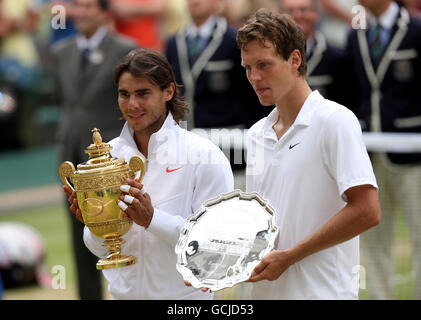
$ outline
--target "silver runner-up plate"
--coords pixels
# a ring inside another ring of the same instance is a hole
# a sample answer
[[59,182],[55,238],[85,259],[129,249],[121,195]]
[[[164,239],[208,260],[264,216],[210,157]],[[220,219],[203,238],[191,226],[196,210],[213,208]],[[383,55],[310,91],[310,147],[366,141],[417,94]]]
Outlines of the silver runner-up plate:
[[233,286],[249,279],[253,270],[266,254],[273,249],[278,230],[274,222],[274,209],[256,193],[246,193],[239,190],[234,191],[205,202],[199,210],[187,219],[176,246],[177,262],[176,267],[185,280],[189,281],[193,287],[198,288],[206,287],[213,291],[217,291],[224,288]]

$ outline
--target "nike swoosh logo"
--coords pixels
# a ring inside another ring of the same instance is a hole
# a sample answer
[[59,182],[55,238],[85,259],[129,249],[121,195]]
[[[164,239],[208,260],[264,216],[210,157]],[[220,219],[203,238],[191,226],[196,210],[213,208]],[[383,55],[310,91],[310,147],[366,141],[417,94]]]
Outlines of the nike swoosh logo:
[[173,169],[169,169],[169,167],[166,168],[166,172],[169,173],[173,172],[182,168],[182,165],[181,167]]
[[289,146],[289,149],[291,149],[298,145],[299,144],[301,143],[299,142],[295,144]]

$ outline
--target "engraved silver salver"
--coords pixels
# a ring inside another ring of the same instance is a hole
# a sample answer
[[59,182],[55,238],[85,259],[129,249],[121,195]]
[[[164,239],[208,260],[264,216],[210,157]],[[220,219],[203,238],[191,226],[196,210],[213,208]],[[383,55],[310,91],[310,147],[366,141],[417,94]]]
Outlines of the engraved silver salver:
[[177,256],[177,269],[182,275],[184,279],[188,281],[196,288],[207,287],[213,292],[227,287],[231,287],[250,278],[252,271],[265,255],[273,249],[278,230],[274,222],[274,209],[256,193],[245,193],[238,189],[230,193],[224,194],[203,204],[201,208],[187,219],[175,249]]

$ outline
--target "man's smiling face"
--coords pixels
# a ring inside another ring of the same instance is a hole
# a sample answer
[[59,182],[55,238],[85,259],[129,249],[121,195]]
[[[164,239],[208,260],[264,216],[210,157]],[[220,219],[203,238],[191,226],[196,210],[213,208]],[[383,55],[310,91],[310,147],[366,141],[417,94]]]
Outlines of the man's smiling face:
[[146,131],[152,133],[157,131],[161,127],[165,120],[168,113],[166,104],[172,97],[174,93],[174,87],[173,85],[163,90],[157,85],[142,77],[136,77],[128,72],[123,72],[119,80],[118,87],[118,101],[120,109],[123,115],[135,132]]

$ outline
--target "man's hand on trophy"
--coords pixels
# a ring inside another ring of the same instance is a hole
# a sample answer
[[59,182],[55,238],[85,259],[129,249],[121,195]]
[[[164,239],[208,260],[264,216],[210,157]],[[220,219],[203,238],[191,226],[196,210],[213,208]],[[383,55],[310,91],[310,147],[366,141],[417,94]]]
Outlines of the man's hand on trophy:
[[148,227],[152,219],[154,211],[149,194],[143,190],[143,185],[138,180],[126,179],[127,184],[121,186],[119,190],[123,191],[118,201],[119,206],[135,223],[146,228]]
[[84,222],[83,219],[81,211],[78,205],[77,196],[76,191],[72,191],[69,187],[64,185],[63,188],[63,189],[68,196],[68,201],[70,205],[70,209],[72,213],[76,216],[77,220],[78,220],[83,223]]

